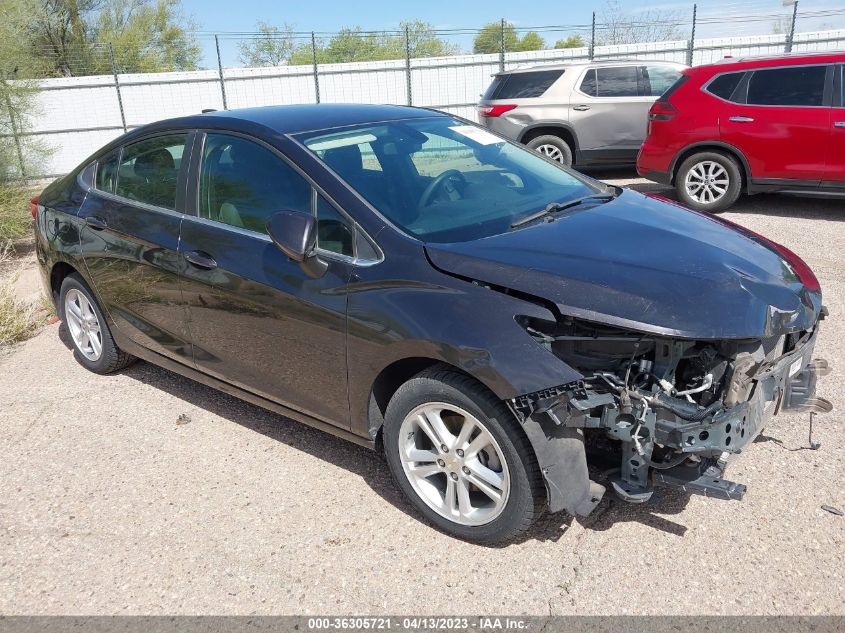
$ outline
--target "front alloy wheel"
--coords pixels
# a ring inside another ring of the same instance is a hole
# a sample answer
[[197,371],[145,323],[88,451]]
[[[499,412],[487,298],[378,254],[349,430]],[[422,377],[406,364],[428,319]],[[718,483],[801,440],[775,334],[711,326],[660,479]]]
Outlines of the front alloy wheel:
[[500,515],[507,503],[510,485],[508,470],[500,447],[491,434],[477,418],[459,407],[445,403],[437,402],[422,405],[412,410],[405,418],[399,432],[399,448],[405,474],[414,490],[426,504],[441,516],[462,525],[473,526],[488,523]]
[[527,530],[546,505],[545,487],[535,454],[517,420],[507,406],[485,387],[472,378],[446,366],[436,366],[421,372],[398,388],[386,408],[382,438],[386,457],[395,481],[411,503],[429,522],[447,533],[467,540],[485,544],[507,541]]
[[91,304],[85,295],[77,289],[72,288],[65,294],[64,311],[69,333],[77,350],[89,361],[96,362],[102,354],[102,335],[100,322]]

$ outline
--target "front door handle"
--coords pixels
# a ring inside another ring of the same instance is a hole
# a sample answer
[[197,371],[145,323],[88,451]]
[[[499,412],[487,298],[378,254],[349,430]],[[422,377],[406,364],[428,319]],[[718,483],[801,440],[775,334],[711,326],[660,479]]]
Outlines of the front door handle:
[[107,225],[106,221],[102,219],[95,216],[90,216],[85,219],[86,225],[95,230],[100,231],[106,229]]
[[573,107],[573,110],[580,111],[586,111],[590,109],[590,106],[582,104],[580,104]]
[[742,122],[740,123],[753,122],[755,118],[743,116],[732,116],[728,119],[732,122]]
[[845,128],[845,121],[838,121],[834,122],[834,127],[843,128]]
[[217,267],[217,262],[209,255],[201,251],[192,251],[184,254],[185,259],[194,266],[206,270],[211,270]]

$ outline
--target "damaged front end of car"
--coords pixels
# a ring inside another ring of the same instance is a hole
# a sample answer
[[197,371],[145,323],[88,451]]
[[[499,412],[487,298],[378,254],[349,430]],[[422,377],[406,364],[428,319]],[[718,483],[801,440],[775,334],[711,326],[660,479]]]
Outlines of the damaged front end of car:
[[603,436],[618,443],[621,453],[619,468],[609,481],[617,494],[626,501],[640,503],[649,499],[655,486],[677,487],[695,494],[724,499],[741,499],[747,487],[724,478],[730,456],[740,453],[760,433],[770,417],[781,411],[829,412],[832,404],[815,395],[817,378],[829,372],[827,361],[812,358],[823,310],[812,328],[758,339],[697,340],[656,335],[564,317],[555,322],[522,317],[519,323],[536,341],[583,375],[578,381],[512,399],[509,404],[533,444],[547,485],[550,510],[587,515],[602,498],[604,487],[589,480],[584,436]]

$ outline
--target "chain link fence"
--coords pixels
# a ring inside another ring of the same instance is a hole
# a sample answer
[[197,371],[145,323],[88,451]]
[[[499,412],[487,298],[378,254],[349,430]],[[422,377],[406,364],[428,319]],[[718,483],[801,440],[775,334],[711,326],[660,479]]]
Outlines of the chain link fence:
[[[351,31],[338,39],[327,33],[243,34],[209,35],[214,44],[206,70],[159,73],[125,73],[110,44],[95,45],[53,61],[56,68],[70,75],[83,65],[99,74],[50,78],[31,82],[37,91],[26,121],[0,121],[0,142],[14,140],[22,156],[27,145],[36,142],[51,149],[44,163],[34,168],[21,158],[17,174],[28,179],[54,177],[68,172],[92,152],[125,131],[158,120],[214,109],[219,110],[278,104],[344,102],[400,104],[434,108],[475,120],[477,101],[495,73],[513,68],[592,59],[668,60],[694,65],[710,63],[727,56],[740,57],[840,49],[845,48],[845,29],[797,33],[796,14],[794,9],[783,34],[710,38],[697,38],[697,29],[710,18],[699,18],[693,10],[688,19],[672,22],[672,31],[688,33],[686,39],[615,45],[597,45],[614,25],[596,23],[595,14],[590,24],[516,29],[503,20],[498,33],[492,32],[493,52],[460,55],[468,40],[481,33],[476,30],[433,31],[439,42],[437,51],[450,54],[435,56],[411,31]],[[265,56],[262,66],[236,67],[257,40],[271,53],[280,51],[288,58]],[[559,42],[571,47],[524,51],[515,50],[531,32],[554,44]],[[351,59],[381,56],[383,60],[333,62],[332,58]],[[660,24],[642,24],[633,28],[652,29]],[[631,33],[632,40],[642,35]]]

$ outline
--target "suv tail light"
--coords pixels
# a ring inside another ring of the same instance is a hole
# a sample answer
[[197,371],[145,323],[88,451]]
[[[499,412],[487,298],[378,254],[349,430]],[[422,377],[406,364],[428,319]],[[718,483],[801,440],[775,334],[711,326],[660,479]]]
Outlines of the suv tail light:
[[513,104],[502,104],[498,105],[491,105],[487,106],[479,105],[478,110],[479,116],[489,118],[494,118],[499,116],[516,108],[517,106]]
[[667,121],[672,119],[680,112],[667,100],[660,99],[653,104],[649,111],[649,121]]
[[32,218],[35,219],[37,214],[39,201],[39,197],[37,196],[30,199],[30,207]]

